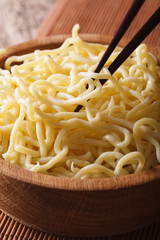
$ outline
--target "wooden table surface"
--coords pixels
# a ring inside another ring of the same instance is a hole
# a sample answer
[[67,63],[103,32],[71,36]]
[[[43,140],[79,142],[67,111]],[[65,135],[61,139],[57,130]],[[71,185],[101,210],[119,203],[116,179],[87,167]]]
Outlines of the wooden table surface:
[[[81,28],[80,32],[95,33],[99,33],[113,35],[132,1],[130,0],[25,0],[0,0],[0,11],[1,15],[0,27],[1,31],[0,38],[0,48],[2,48],[28,40],[37,37],[48,36],[53,34],[70,33],[72,28],[75,23],[80,23]],[[0,210],[0,240],[38,240],[65,239],[67,238],[52,235],[48,233],[40,232],[15,221],[2,212]],[[102,238],[108,240],[160,240],[160,222],[158,222],[149,226],[134,232],[117,236]],[[127,38],[131,38],[133,35],[151,15],[160,4],[160,0],[146,0],[144,6],[130,29],[125,36]],[[158,26],[151,35],[146,40],[147,43],[160,46],[160,29]]]

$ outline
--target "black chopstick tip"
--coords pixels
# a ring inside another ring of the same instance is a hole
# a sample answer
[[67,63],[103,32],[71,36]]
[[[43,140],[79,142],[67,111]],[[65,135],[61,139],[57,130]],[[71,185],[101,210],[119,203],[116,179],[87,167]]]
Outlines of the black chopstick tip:
[[75,108],[74,112],[79,112],[83,107],[83,105],[79,105]]

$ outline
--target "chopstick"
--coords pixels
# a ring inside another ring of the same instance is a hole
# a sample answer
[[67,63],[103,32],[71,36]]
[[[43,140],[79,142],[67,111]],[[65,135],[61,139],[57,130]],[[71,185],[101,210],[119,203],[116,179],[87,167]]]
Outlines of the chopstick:
[[120,26],[114,36],[110,44],[106,50],[100,61],[95,70],[95,73],[99,73],[108,59],[119,42],[129,27],[135,17],[142,6],[145,0],[135,0],[128,11]]
[[[106,50],[103,55],[101,59],[94,72],[97,73],[99,73],[110,56],[121,39],[129,27],[135,17],[143,4],[145,0],[135,0],[128,11],[122,22],[114,36],[111,42]],[[78,112],[84,106],[82,105],[78,105],[74,111],[74,112]],[[87,89],[88,87],[88,83],[86,87]],[[93,82],[95,79],[92,78]]]
[[[138,32],[126,46],[120,53],[117,57],[108,68],[109,71],[112,75],[119,67],[130,55],[140,44],[153,30],[158,24],[160,21],[160,6],[149,19]],[[107,81],[106,79],[105,81],[102,85]]]
[[[138,46],[151,32],[158,24],[160,21],[160,6],[149,19],[138,32],[127,45],[121,52],[108,68],[108,69],[111,74],[112,75],[119,67],[130,55]],[[102,69],[104,65],[108,58],[108,52],[107,54],[105,53],[99,63],[96,69],[98,68],[98,72]],[[76,112],[80,111],[83,106],[84,105],[79,105],[75,108],[74,112]],[[101,84],[104,85],[107,80],[108,79],[100,79]],[[116,35],[119,34],[119,28],[114,38],[118,39],[120,38]],[[135,2],[134,2],[129,11],[130,12]],[[128,14],[127,14],[124,20],[125,20]],[[130,24],[130,22],[127,23]],[[123,36],[123,35],[124,34],[120,35]],[[89,101],[89,100],[90,99],[86,100]],[[121,30],[121,25],[120,28]]]

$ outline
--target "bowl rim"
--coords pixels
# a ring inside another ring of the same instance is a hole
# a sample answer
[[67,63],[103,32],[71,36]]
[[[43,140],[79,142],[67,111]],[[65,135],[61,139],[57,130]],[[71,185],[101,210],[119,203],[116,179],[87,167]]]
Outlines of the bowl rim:
[[[160,180],[160,165],[148,170],[145,170],[139,173],[131,174],[123,176],[118,176],[110,178],[81,179],[67,178],[58,177],[39,173],[32,172],[21,167],[10,163],[0,158],[0,174],[4,175],[13,179],[15,179],[24,183],[29,183],[35,185],[41,186],[46,188],[57,189],[69,190],[80,191],[92,191],[113,190],[142,185],[147,184],[151,182]],[[6,48],[4,54],[0,55],[0,65],[2,66],[7,58],[13,55],[20,55],[26,51],[31,52],[36,49],[43,49],[43,47],[47,45],[48,49],[54,45],[60,44],[67,38],[72,35],[64,34],[62,35],[56,35],[32,40],[25,42]],[[99,41],[103,44],[105,44],[111,40],[112,36],[97,34],[79,34],[85,41],[94,42],[99,42]],[[147,44],[151,52],[158,53],[155,55],[160,56],[160,47],[154,46]],[[118,45],[123,47],[128,41],[127,39],[123,39]],[[160,61],[160,59],[157,60]]]
[[[48,46],[52,47],[52,45],[62,44],[66,38],[71,37],[71,34],[58,34],[60,35],[55,35],[34,39],[17,44],[5,48],[4,47],[5,51],[4,53],[0,55],[0,66],[2,62],[9,57],[15,54],[20,55],[21,54],[26,50],[33,51],[33,49],[38,49],[37,47],[44,49],[43,46],[49,45]],[[100,41],[102,44],[106,44],[111,41],[113,37],[112,35],[94,34],[89,34],[83,33],[85,34],[79,34],[82,39],[89,42],[95,43]],[[147,43],[146,46],[147,44],[148,49],[156,55],[159,64],[160,62],[160,46],[154,46],[150,44]],[[125,38],[124,38],[119,42],[118,46],[122,46],[123,47],[128,43],[129,39]],[[141,42],[144,43],[145,43],[145,41]],[[18,54],[17,53],[18,50]]]
[[10,178],[15,179],[23,183],[27,183],[47,188],[56,189],[70,190],[79,191],[95,191],[112,190],[116,190],[143,185],[156,181],[160,181],[160,165],[148,170],[145,170],[139,173],[136,173],[123,176],[118,176],[110,178],[105,178],[83,179],[78,179],[66,177],[60,177],[49,175],[41,174],[43,173],[32,172],[23,168],[19,166],[8,162],[1,158],[0,159],[0,174],[4,175]]

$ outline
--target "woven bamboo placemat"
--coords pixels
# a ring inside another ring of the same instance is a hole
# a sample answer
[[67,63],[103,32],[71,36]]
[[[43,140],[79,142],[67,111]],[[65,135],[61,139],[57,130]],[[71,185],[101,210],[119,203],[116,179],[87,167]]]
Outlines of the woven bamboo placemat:
[[[81,28],[80,31],[82,33],[99,33],[104,34],[113,35],[118,27],[131,3],[131,0],[58,0],[54,3],[53,7],[38,30],[36,37],[51,36],[49,35],[58,34],[71,33],[71,30],[74,24],[79,23]],[[39,231],[30,227],[28,227],[16,221],[0,211],[0,240],[55,240],[76,239],[74,238],[67,238]],[[159,221],[136,231],[131,232],[123,235],[101,238],[95,238],[93,239],[119,240],[160,240],[160,221]],[[136,18],[125,35],[125,38],[131,38],[139,29],[144,23],[160,5],[160,0],[146,0],[142,8],[138,14]],[[156,29],[146,38],[145,42],[150,44],[160,46],[160,28],[156,26]]]
[[[49,13],[40,27],[37,33],[36,37],[49,36],[55,34],[70,34],[74,24],[79,23],[80,25],[80,33],[93,33],[104,34],[113,36],[123,19],[130,6],[133,1],[129,0],[57,0]],[[133,37],[135,33],[139,30],[148,19],[160,5],[160,0],[146,0],[130,27],[124,36],[125,38],[129,39]],[[149,36],[145,40],[145,42],[155,45],[160,46],[160,28],[158,25]]]
[[[0,240],[71,240],[76,239],[74,238],[68,238],[47,233],[39,231],[30,227],[28,227],[18,222],[7,216],[7,215],[0,211]],[[160,238],[160,221],[152,224],[136,231],[131,232],[129,233],[116,236],[112,236],[103,238],[92,238],[92,240],[159,240]],[[83,239],[81,238],[75,238],[78,240]]]
[[[18,222],[7,216],[7,215],[0,211],[0,240],[67,240],[76,239],[74,238],[68,238],[47,233],[39,231],[30,227],[25,226],[25,225]],[[92,240],[159,240],[160,238],[160,221],[159,221],[136,231],[134,231],[129,233],[116,236],[112,236],[103,238],[92,238]],[[79,240],[83,238],[75,238]]]

